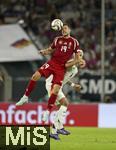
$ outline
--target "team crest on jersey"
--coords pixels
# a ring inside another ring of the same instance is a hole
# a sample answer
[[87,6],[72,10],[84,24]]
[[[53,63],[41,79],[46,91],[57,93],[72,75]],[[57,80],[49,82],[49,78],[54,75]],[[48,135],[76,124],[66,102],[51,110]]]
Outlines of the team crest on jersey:
[[64,42],[61,40],[60,39],[59,44],[62,44]]

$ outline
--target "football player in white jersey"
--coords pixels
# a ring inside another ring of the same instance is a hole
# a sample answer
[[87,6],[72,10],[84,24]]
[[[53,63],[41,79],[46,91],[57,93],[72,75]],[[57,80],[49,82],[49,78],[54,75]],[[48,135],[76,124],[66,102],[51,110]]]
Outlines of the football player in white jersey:
[[[60,139],[58,135],[58,134],[69,135],[70,133],[69,131],[65,130],[64,126],[63,128],[63,123],[66,116],[66,113],[68,105],[68,101],[64,94],[62,89],[65,84],[68,84],[74,88],[79,92],[81,88],[82,87],[78,84],[72,83],[71,80],[78,72],[78,69],[76,65],[73,66],[67,69],[66,73],[65,74],[62,86],[58,94],[57,101],[56,99],[56,104],[59,108],[59,109],[56,113],[56,115],[54,119],[54,123],[52,127],[52,131],[50,135],[50,137],[56,140],[59,140]],[[53,75],[50,75],[46,80],[46,87],[49,97],[52,92],[52,83]],[[43,115],[43,120],[44,122],[48,121],[49,116],[49,112],[47,111],[45,111]],[[83,68],[85,65],[85,61],[83,59],[78,63],[80,64],[78,64],[80,68]],[[83,58],[83,53],[82,56]]]

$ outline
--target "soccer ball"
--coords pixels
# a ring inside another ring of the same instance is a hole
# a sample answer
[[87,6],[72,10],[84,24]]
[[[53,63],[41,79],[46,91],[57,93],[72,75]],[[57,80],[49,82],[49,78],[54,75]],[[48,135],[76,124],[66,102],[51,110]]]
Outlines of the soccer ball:
[[63,26],[63,22],[59,19],[54,19],[51,23],[51,28],[56,31],[60,31],[61,30]]

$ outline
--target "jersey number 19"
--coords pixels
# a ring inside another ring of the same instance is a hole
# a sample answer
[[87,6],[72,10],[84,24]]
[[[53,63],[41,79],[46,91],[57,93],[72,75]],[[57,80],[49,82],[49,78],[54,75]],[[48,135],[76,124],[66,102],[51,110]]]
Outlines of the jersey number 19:
[[66,52],[67,50],[67,46],[63,46],[61,47],[61,51],[62,51]]

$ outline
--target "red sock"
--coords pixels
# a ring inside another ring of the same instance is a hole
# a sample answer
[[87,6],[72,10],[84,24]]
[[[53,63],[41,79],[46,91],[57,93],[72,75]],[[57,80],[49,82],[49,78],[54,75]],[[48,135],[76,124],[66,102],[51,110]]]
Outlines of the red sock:
[[48,101],[48,110],[50,111],[52,108],[56,100],[57,96],[58,95],[52,94],[51,95]]
[[35,87],[36,81],[32,80],[31,79],[26,89],[25,94],[27,96],[29,96]]

